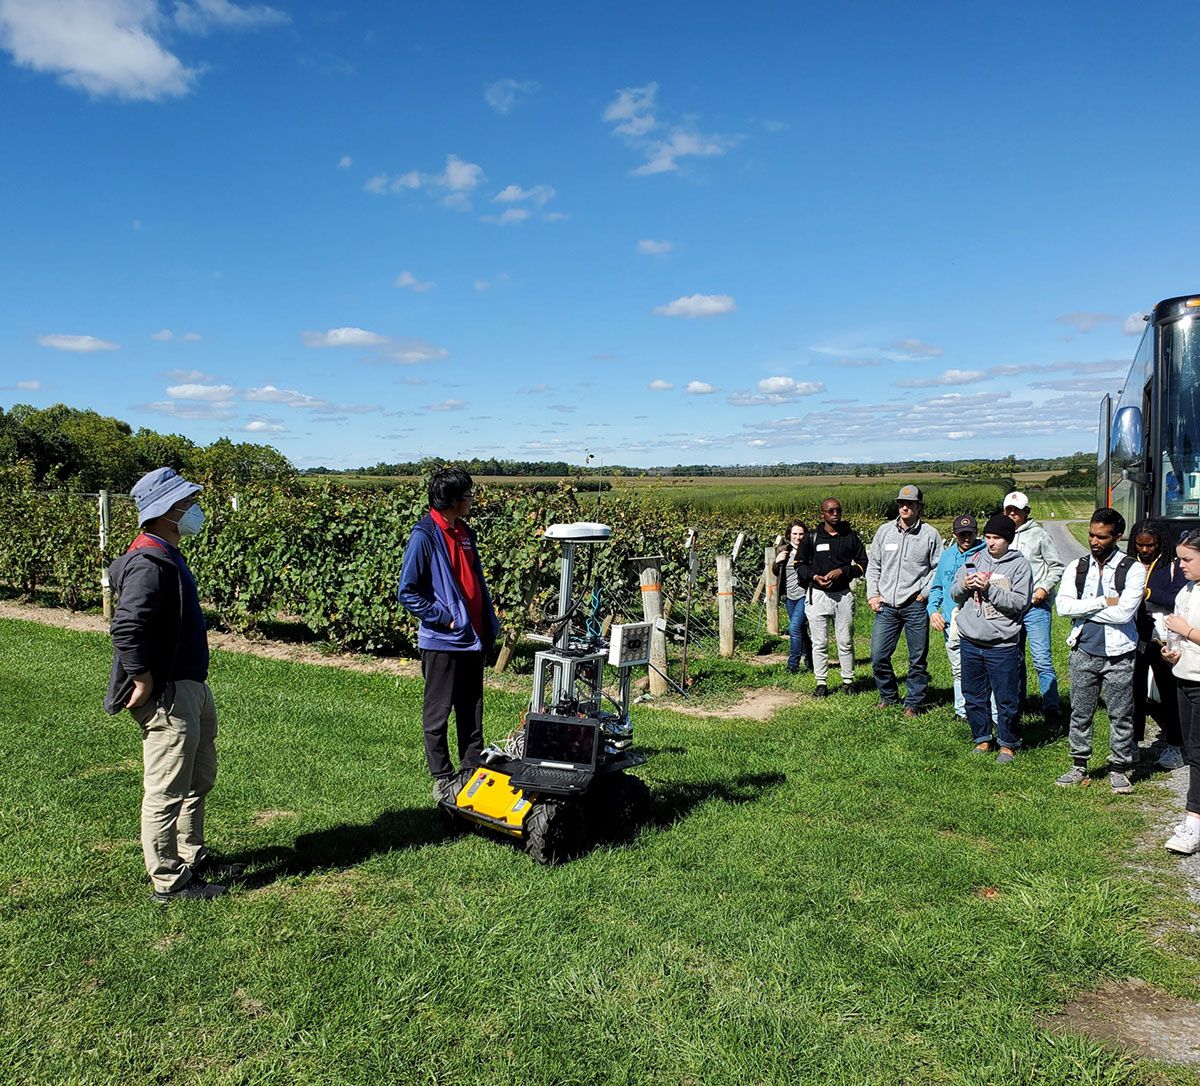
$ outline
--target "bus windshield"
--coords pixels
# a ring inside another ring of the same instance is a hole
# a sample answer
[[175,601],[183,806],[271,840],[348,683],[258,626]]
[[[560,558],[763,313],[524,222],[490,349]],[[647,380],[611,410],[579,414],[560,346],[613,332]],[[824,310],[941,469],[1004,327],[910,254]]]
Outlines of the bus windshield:
[[1161,513],[1167,517],[1200,517],[1200,320],[1189,316],[1160,328],[1162,373],[1165,381],[1165,400],[1161,500]]

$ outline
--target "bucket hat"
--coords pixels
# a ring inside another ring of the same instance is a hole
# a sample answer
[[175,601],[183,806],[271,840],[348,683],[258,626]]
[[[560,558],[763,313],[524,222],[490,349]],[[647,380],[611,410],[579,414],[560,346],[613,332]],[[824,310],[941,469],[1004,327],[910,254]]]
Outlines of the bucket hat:
[[148,472],[135,483],[130,492],[135,501],[139,516],[139,528],[147,522],[166,513],[177,502],[200,491],[203,486],[186,480],[171,467],[161,467]]

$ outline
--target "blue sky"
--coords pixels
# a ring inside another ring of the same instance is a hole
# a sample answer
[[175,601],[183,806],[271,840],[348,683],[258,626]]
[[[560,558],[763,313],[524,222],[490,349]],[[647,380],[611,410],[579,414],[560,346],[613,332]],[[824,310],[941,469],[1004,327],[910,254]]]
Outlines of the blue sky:
[[236,3],[232,0],[0,0],[0,183],[5,239],[0,277],[0,404],[68,402],[207,443],[220,436],[271,442],[302,467],[473,455],[646,465],[1057,454],[1092,447],[1099,392],[1120,386],[1144,312],[1161,298],[1200,290],[1193,191],[1200,164],[1189,111],[1197,100],[1200,11],[1183,3],[1118,4],[550,4]]

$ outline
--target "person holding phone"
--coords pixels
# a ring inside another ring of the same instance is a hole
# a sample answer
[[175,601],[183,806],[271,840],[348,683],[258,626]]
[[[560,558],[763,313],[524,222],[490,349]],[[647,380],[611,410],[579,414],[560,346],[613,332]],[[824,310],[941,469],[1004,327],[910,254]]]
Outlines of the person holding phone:
[[1164,660],[1171,664],[1176,683],[1179,718],[1189,779],[1184,818],[1165,845],[1167,850],[1184,855],[1192,855],[1200,851],[1200,588],[1200,528],[1184,533],[1176,547],[1176,556],[1187,583],[1176,596],[1173,613],[1165,618],[1166,640],[1161,651]]
[[801,521],[796,520],[789,524],[785,540],[777,550],[774,565],[774,573],[781,583],[784,601],[788,617],[788,630],[790,641],[787,669],[790,674],[797,674],[803,662],[805,669],[812,670],[812,649],[805,618],[806,597],[808,578],[800,566],[800,555],[807,532],[807,526]]

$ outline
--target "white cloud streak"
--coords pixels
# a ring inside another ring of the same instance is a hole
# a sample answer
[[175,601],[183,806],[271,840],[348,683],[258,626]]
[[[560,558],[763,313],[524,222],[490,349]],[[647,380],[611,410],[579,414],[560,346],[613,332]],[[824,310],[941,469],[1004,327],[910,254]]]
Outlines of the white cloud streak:
[[421,281],[410,271],[405,270],[394,280],[394,285],[399,288],[409,289],[417,293],[424,293],[429,291],[435,285],[431,282],[425,281]]
[[301,332],[301,339],[305,346],[316,349],[350,347],[362,348],[382,345],[388,343],[388,337],[356,327],[339,327],[324,332],[312,331]]
[[378,174],[370,178],[364,185],[364,190],[375,195],[396,194],[421,190],[438,199],[446,207],[460,211],[471,211],[473,193],[487,178],[481,166],[464,160],[451,153],[447,157],[444,169],[439,173],[425,173],[413,170],[399,175]]
[[674,246],[672,242],[665,240],[642,239],[637,242],[637,252],[648,255],[664,255],[672,251]]
[[76,353],[88,353],[104,351],[114,351],[119,349],[119,344],[88,335],[49,334],[38,337],[37,341],[41,346],[61,351]]
[[688,296],[682,296],[666,304],[657,307],[652,311],[657,315],[670,317],[699,318],[723,315],[733,312],[736,308],[734,297],[727,295],[712,295],[695,294]]
[[539,89],[539,84],[531,80],[518,80],[511,78],[504,78],[484,86],[484,100],[497,114],[506,115],[523,103]]
[[620,89],[604,111],[603,119],[612,126],[611,133],[645,155],[646,161],[631,171],[634,176],[645,176],[678,171],[680,159],[716,157],[726,154],[737,142],[737,137],[703,133],[689,120],[666,124],[659,119],[658,88],[656,81],[640,86]]

